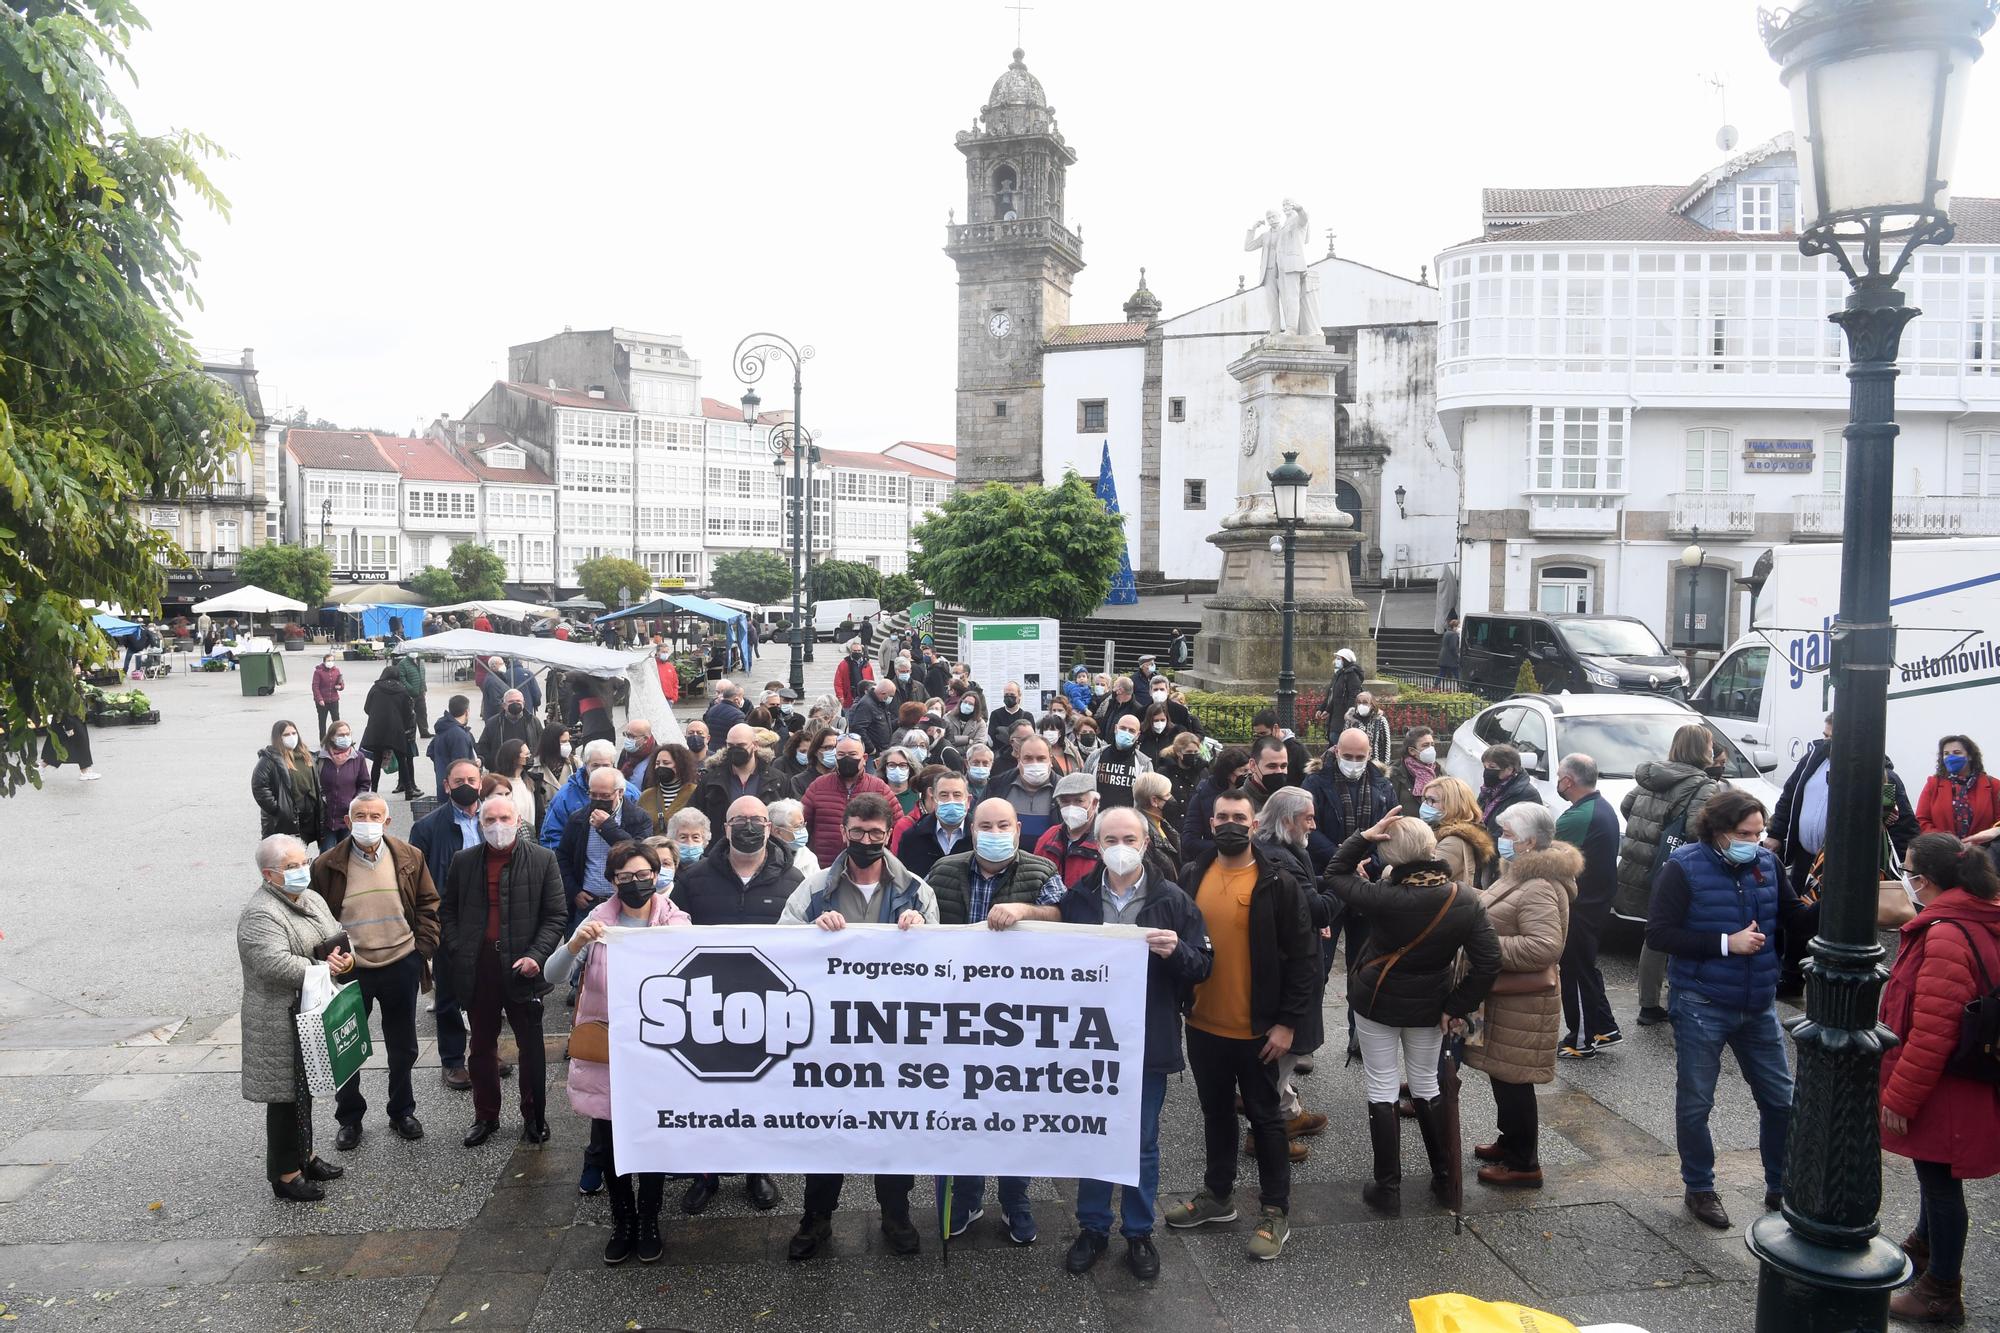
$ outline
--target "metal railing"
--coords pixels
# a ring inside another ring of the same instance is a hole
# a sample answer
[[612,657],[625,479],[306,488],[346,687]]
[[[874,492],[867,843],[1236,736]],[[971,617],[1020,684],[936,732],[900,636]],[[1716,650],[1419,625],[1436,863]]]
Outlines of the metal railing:
[[1667,495],[1668,531],[1675,534],[1690,535],[1698,529],[1702,534],[1721,535],[1748,535],[1754,533],[1756,517],[1756,496],[1747,493],[1705,492],[1674,492]]
[[[1892,498],[1892,532],[1899,537],[2000,536],[2000,497],[1899,495]],[[1797,536],[1838,536],[1844,528],[1844,497],[1836,493],[1795,497],[1793,511],[1793,534]]]

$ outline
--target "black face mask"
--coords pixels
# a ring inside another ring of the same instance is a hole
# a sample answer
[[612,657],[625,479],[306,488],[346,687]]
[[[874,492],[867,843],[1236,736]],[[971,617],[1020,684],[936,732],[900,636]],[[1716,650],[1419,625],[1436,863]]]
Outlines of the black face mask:
[[686,741],[686,748],[692,753],[701,753],[706,747],[706,738],[698,735],[689,735]]
[[762,851],[766,844],[768,833],[766,828],[755,825],[732,825],[729,830],[730,844],[735,851],[748,855]]
[[1280,771],[1276,773],[1261,775],[1258,781],[1266,793],[1273,793],[1290,785],[1289,771]]
[[1494,789],[1501,785],[1502,781],[1499,770],[1485,769],[1483,773],[1483,789]]
[[864,843],[851,839],[846,844],[848,857],[852,863],[864,867],[872,866],[882,859],[886,851],[886,846],[879,844]]
[[470,810],[478,801],[478,788],[476,784],[462,784],[450,788],[448,794],[453,803],[461,809]]
[[614,810],[614,798],[602,798],[592,797],[589,802],[592,810],[604,812],[608,814]]
[[630,884],[621,884],[617,886],[617,895],[622,904],[635,909],[645,906],[656,894],[656,880]]
[[836,770],[842,778],[851,780],[857,776],[861,769],[861,759],[851,756],[839,756],[836,761]]
[[508,716],[513,717],[518,717],[522,715],[524,711],[523,705],[516,703],[505,704],[505,711]]
[[1214,828],[1212,838],[1218,853],[1227,857],[1237,857],[1248,849],[1250,844],[1250,832],[1245,826],[1234,824],[1224,824]]
[[727,747],[727,758],[731,765],[740,767],[749,764],[751,757],[749,747],[741,744],[732,744]]
[[1009,694],[1004,696],[1004,703],[1006,707],[1011,708],[1017,707],[1019,703],[1019,695]]
[[1713,778],[1720,779],[1724,776],[1727,766],[1724,761],[1716,761],[1704,767],[1704,772]]

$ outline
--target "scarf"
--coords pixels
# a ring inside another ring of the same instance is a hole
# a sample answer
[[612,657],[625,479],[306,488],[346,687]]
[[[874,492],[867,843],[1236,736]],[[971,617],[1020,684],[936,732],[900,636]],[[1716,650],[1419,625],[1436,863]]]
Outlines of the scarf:
[[1970,791],[1978,775],[1969,772],[1959,777],[1947,777],[1951,785],[1953,819],[1956,836],[1962,839],[1968,837],[1973,830],[1973,813],[1970,800]]
[[657,751],[657,744],[654,738],[649,736],[644,738],[638,748],[630,752],[620,751],[619,766],[622,774],[629,781],[639,765],[651,759]]
[[1403,760],[1406,771],[1412,779],[1412,789],[1414,794],[1421,797],[1431,781],[1438,777],[1438,767],[1434,764],[1426,765],[1411,756],[1406,755]]
[[1365,773],[1359,779],[1336,778],[1333,784],[1340,799],[1343,821],[1343,836],[1350,836],[1354,833],[1372,826],[1380,817],[1374,806],[1375,792]]

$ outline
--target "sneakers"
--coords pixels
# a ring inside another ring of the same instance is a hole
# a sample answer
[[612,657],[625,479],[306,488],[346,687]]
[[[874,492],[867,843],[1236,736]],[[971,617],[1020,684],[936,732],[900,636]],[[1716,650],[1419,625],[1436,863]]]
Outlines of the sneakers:
[[1670,1016],[1668,1010],[1660,1006],[1654,1005],[1642,1007],[1637,1015],[1637,1021],[1640,1026],[1651,1026],[1669,1022]]
[[1038,1234],[1037,1228],[1032,1214],[1025,1210],[1007,1217],[1007,1235],[1009,1242],[1020,1247],[1034,1244]]
[[1607,1034],[1600,1034],[1593,1036],[1592,1041],[1593,1045],[1601,1049],[1615,1046],[1622,1043],[1623,1039],[1621,1030],[1615,1029]]
[[946,1239],[956,1238],[964,1234],[973,1224],[984,1216],[984,1209],[980,1207],[971,1210],[953,1227],[946,1233]]
[[1558,1053],[1558,1058],[1567,1060],[1578,1061],[1591,1059],[1597,1057],[1598,1051],[1594,1045],[1571,1042],[1560,1046]]
[[1209,1223],[1235,1221],[1239,1214],[1234,1206],[1225,1201],[1218,1200],[1205,1188],[1193,1195],[1166,1206],[1162,1215],[1167,1224],[1178,1229],[1186,1229]]
[[1247,1247],[1247,1252],[1251,1257],[1260,1261],[1273,1260],[1280,1255],[1289,1236],[1289,1223],[1284,1213],[1276,1207],[1267,1207],[1262,1208],[1259,1225],[1253,1233]]
[[602,1167],[593,1163],[588,1163],[582,1168],[577,1187],[579,1194],[589,1196],[602,1192],[605,1186],[604,1173]]

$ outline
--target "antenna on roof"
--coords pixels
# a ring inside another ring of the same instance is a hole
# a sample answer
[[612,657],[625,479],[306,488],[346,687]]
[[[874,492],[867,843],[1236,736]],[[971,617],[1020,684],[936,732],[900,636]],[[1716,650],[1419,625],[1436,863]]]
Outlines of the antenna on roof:
[[1740,139],[1737,129],[1728,122],[1726,99],[1726,80],[1718,73],[1697,76],[1699,80],[1714,89],[1717,95],[1722,124],[1716,133],[1715,142],[1718,149],[1726,153],[1732,151]]

